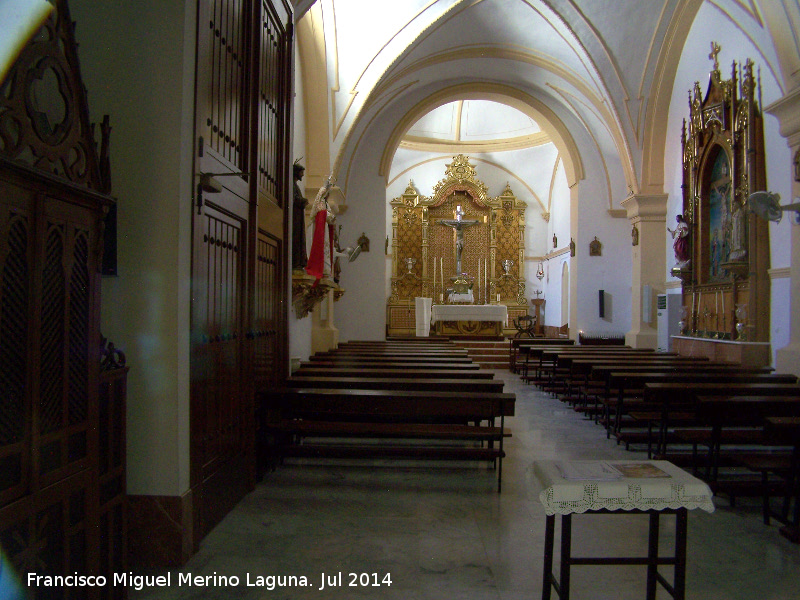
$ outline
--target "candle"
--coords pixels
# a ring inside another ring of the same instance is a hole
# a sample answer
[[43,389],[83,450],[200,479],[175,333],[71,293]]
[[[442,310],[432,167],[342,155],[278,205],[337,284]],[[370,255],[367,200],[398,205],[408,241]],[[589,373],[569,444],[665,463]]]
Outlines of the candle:
[[488,258],[484,262],[484,295],[485,303],[489,304],[488,303],[488,290],[489,292],[488,283]]
[[480,280],[481,262],[482,259],[479,256],[478,270],[477,268],[478,275],[477,279],[478,287],[477,294],[478,292],[478,301],[480,301],[480,291],[481,285]]
[[692,309],[691,311],[690,318],[693,318],[695,311],[695,306],[696,292],[693,292],[692,295]]
[[436,267],[435,269],[436,260],[434,256],[433,261],[433,292],[435,295],[436,279]]
[[719,292],[716,292],[715,295],[715,314],[718,313],[719,306],[718,303],[718,298]]
[[724,293],[722,290],[720,293],[721,297],[721,302],[723,316],[725,314],[725,310]]

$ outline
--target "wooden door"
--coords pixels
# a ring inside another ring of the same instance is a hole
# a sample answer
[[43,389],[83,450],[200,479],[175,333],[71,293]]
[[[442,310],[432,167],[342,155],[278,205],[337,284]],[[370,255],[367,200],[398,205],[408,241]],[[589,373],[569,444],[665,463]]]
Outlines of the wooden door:
[[[255,387],[274,380],[283,367],[286,343],[278,299],[286,293],[281,266],[286,260],[284,246],[289,163],[289,124],[291,56],[291,12],[288,5],[252,0],[198,0],[198,56],[196,94],[196,183],[193,226],[190,471],[198,542],[255,483],[255,409],[253,401]],[[222,188],[218,193],[200,187],[201,173],[212,174]]]

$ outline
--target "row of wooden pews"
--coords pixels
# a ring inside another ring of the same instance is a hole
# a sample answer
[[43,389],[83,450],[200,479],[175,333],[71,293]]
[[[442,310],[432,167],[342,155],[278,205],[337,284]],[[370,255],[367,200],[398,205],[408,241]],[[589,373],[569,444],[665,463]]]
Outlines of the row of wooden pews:
[[[614,437],[628,448],[645,443],[650,457],[667,460],[688,469],[707,481],[716,494],[725,494],[733,505],[737,496],[761,495],[765,523],[773,516],[786,524],[781,533],[799,543],[800,500],[800,386],[795,375],[773,373],[769,367],[749,367],[713,362],[706,359],[618,347],[598,347],[529,345],[527,363],[533,373],[523,377],[555,395],[604,427],[607,437]],[[783,497],[779,511],[771,510],[770,497]],[[794,516],[790,517],[790,498],[794,498]]]
[[363,458],[388,458],[487,461],[496,467],[498,493],[502,485],[503,440],[510,435],[505,418],[514,415],[516,395],[502,391],[505,383],[472,361],[464,350],[449,341],[353,342],[342,343],[336,350],[314,354],[297,369],[281,388],[261,392],[261,404],[267,407],[264,427],[273,433],[278,461],[286,457]]

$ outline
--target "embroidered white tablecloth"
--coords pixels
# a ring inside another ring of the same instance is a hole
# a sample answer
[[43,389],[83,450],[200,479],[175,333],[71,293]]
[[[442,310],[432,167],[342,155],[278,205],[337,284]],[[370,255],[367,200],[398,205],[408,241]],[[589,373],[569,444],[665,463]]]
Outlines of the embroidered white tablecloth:
[[431,322],[444,321],[498,321],[507,323],[508,315],[508,310],[506,305],[440,305],[432,305]]
[[539,497],[547,515],[579,513],[600,510],[658,510],[683,508],[690,509],[699,508],[708,512],[714,512],[711,490],[707,484],[667,461],[634,460],[582,461],[562,461],[535,461],[533,470],[544,488]]

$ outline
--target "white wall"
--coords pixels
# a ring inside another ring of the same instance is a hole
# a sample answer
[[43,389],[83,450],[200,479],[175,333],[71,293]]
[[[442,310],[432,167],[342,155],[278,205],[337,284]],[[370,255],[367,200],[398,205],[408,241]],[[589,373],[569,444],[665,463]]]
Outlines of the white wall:
[[112,193],[118,200],[118,276],[103,278],[102,333],[126,353],[130,371],[128,377],[128,493],[179,496],[189,488],[189,330],[192,191],[195,3],[190,1],[165,3],[155,0],[142,0],[136,3],[98,3],[91,0],[73,0],[69,5],[74,20],[84,82],[88,90],[91,119],[98,122],[109,113],[112,129],[110,150]]

